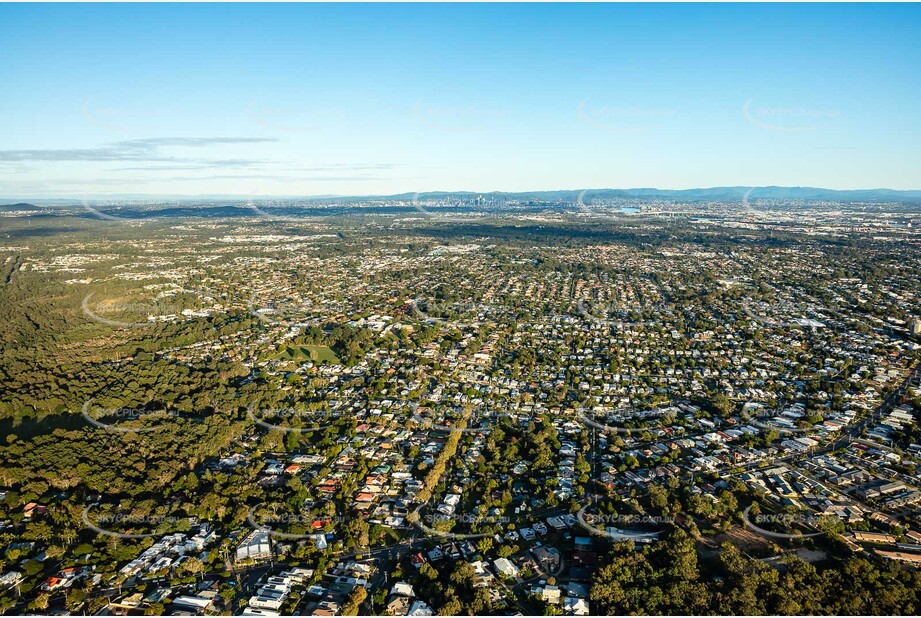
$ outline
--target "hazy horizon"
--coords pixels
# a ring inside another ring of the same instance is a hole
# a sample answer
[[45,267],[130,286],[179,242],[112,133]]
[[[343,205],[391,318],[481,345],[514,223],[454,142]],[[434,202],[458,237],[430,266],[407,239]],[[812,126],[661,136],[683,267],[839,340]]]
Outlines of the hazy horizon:
[[134,193],[77,195],[38,197],[30,197],[26,195],[0,196],[0,201],[18,200],[23,201],[33,200],[38,202],[49,201],[120,199],[130,200],[159,199],[190,200],[209,199],[243,200],[248,199],[307,199],[311,200],[334,199],[373,199],[396,198],[404,196],[441,194],[450,195],[462,194],[481,195],[513,195],[559,193],[638,191],[673,192],[702,192],[728,189],[749,190],[753,191],[775,189],[823,191],[831,193],[884,192],[898,194],[907,194],[918,193],[921,199],[921,189],[893,189],[886,187],[864,187],[845,189],[835,189],[811,186],[793,187],[778,185],[753,186],[745,185],[725,185],[727,186],[674,188],[666,187],[598,187],[576,188],[538,189],[516,191],[488,190],[442,190],[436,189],[418,192],[404,191],[388,194],[337,194],[313,195],[253,194],[249,195],[237,194],[142,194]]

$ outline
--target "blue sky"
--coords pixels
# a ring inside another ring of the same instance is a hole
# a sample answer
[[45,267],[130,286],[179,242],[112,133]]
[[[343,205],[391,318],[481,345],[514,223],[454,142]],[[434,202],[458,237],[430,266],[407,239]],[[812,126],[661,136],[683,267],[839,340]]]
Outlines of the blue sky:
[[622,4],[172,5],[0,5],[0,197],[80,197],[116,194],[189,195],[353,195],[435,190],[517,190],[644,187],[683,188],[728,185],[794,185],[836,188],[921,189],[921,5],[725,4],[713,5]]

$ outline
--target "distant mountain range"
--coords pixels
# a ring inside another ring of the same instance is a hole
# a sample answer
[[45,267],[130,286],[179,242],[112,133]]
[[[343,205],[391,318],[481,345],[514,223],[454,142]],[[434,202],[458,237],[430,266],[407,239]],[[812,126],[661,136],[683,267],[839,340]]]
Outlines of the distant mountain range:
[[[733,186],[674,190],[650,188],[570,190],[513,192],[438,191],[389,195],[288,197],[254,196],[149,196],[131,195],[105,196],[105,200],[111,204],[112,200],[172,200],[183,204],[172,204],[180,210],[199,207],[229,206],[246,208],[245,202],[251,200],[267,200],[354,203],[371,200],[378,201],[401,201],[474,198],[480,196],[522,201],[576,203],[580,196],[587,203],[595,199],[658,199],[691,202],[740,202],[748,194],[749,199],[762,199],[858,202],[921,202],[921,190],[864,189],[854,190],[838,190],[808,187],[792,187],[770,186],[763,187]],[[84,202],[66,198],[48,198],[0,206],[0,212],[39,210],[43,208],[79,206]],[[127,203],[121,207],[127,210],[144,209],[141,205]]]
[[[862,189],[858,190],[837,190],[807,187],[787,187],[773,186],[761,187],[735,186],[673,190],[650,188],[616,189],[585,189],[584,199],[592,198],[609,199],[617,198],[658,199],[670,199],[690,201],[740,201],[750,190],[749,199],[790,199],[828,201],[921,201],[921,190]],[[418,194],[417,199],[434,199],[477,195],[549,201],[576,201],[583,190],[560,190],[556,191],[512,192],[426,192]],[[395,199],[411,199],[414,194],[407,193],[393,196],[381,196]]]

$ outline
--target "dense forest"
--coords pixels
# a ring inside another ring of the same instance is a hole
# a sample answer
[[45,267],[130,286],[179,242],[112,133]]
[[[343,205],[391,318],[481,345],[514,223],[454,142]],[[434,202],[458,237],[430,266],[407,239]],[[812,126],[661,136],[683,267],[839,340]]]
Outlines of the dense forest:
[[895,562],[870,561],[859,557],[837,559],[818,568],[794,556],[787,556],[780,565],[772,565],[746,556],[730,543],[724,544],[718,558],[708,561],[700,560],[692,537],[679,528],[668,537],[667,542],[641,550],[625,545],[615,547],[604,565],[595,574],[591,590],[594,612],[605,615],[659,614],[670,615],[881,615],[917,615],[921,610],[921,573],[903,568]]

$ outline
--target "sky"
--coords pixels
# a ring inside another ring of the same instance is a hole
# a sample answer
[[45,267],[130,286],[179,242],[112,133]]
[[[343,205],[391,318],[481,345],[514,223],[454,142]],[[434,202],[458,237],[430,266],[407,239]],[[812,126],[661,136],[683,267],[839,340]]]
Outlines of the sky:
[[0,196],[5,198],[96,197],[109,195],[266,196],[379,195],[420,191],[515,191],[596,188],[750,186],[921,189],[921,6],[870,4],[273,4],[0,4]]

